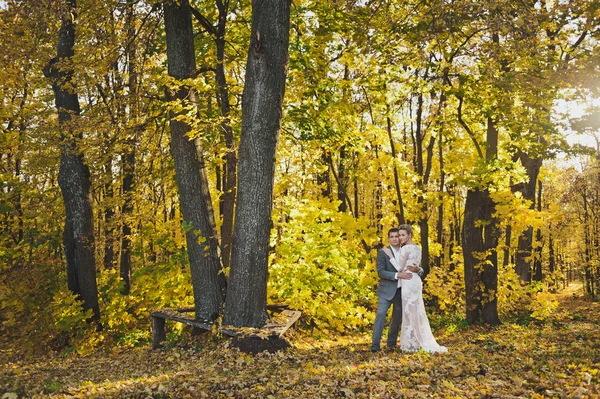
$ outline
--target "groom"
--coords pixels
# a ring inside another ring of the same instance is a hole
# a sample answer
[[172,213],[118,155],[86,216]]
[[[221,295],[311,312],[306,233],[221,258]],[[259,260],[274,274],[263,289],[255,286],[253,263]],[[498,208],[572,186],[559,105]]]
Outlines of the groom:
[[[383,249],[380,249],[377,256],[376,267],[380,279],[378,285],[376,293],[378,297],[378,302],[377,311],[372,338],[371,352],[376,352],[380,350],[380,343],[385,323],[387,311],[393,303],[392,315],[387,338],[387,348],[391,350],[396,347],[399,329],[401,324],[402,316],[401,292],[399,279],[412,279],[412,273],[404,272],[399,273],[393,265]],[[393,228],[388,231],[389,248],[397,262],[399,260],[401,245],[398,228]],[[409,270],[416,273],[420,273],[420,267],[416,266],[408,266]]]

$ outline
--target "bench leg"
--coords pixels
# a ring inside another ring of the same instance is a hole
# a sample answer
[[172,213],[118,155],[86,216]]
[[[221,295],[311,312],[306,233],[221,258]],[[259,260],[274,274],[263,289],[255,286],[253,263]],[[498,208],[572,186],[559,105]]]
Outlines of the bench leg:
[[159,348],[161,343],[166,340],[165,319],[153,316],[152,324],[153,340],[153,349]]

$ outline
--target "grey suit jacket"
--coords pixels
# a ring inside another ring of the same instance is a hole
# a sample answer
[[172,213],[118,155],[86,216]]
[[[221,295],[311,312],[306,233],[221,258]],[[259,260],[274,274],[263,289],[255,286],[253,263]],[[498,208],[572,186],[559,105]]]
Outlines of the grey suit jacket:
[[[384,253],[383,249],[379,249],[377,257],[376,266],[379,278],[380,278],[376,292],[377,296],[390,300],[394,297],[398,286],[398,280],[395,278],[397,271],[390,261],[389,257]],[[391,246],[389,247],[392,252]]]

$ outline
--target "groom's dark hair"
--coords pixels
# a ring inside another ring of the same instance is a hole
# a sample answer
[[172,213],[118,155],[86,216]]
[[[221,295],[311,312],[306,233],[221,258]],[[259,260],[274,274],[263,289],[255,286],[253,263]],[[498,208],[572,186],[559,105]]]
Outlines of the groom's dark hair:
[[391,228],[388,232],[388,237],[389,237],[391,233],[395,232],[399,232],[401,230],[398,228]]

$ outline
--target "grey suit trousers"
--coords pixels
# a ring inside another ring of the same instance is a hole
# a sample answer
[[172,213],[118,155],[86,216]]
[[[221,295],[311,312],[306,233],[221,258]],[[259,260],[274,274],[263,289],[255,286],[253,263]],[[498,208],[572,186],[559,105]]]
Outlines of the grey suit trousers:
[[399,330],[401,325],[402,315],[401,290],[397,287],[398,281],[395,277],[397,272],[387,256],[381,249],[377,257],[377,271],[380,278],[377,290],[378,302],[376,316],[373,329],[371,350],[379,350],[382,335],[388,310],[393,304],[392,315],[387,338],[387,346],[390,348],[396,347]]

